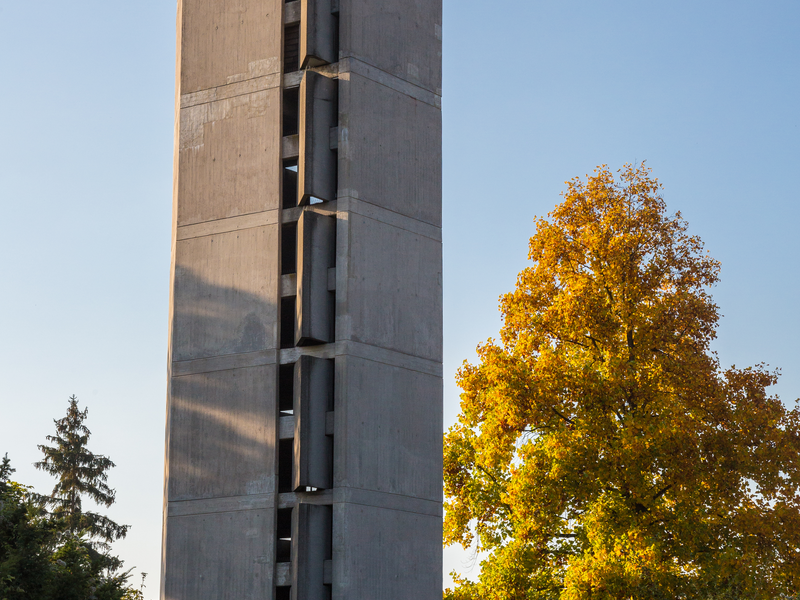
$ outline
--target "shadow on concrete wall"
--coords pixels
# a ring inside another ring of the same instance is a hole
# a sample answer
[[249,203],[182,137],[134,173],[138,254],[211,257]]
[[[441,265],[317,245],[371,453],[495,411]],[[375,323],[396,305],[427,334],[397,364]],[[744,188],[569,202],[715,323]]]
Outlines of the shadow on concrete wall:
[[256,293],[210,283],[187,268],[178,268],[175,281],[175,309],[172,334],[173,365],[168,408],[168,498],[173,501],[273,493],[275,486],[275,468],[277,357],[277,323],[278,309],[274,301],[267,301],[267,283]]

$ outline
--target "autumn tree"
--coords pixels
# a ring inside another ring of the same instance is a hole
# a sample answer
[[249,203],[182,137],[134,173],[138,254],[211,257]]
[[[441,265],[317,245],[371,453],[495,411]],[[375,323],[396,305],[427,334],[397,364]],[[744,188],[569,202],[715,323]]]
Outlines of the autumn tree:
[[764,366],[723,369],[711,347],[720,317],[709,291],[719,278],[719,263],[705,253],[700,238],[690,235],[680,213],[668,214],[659,183],[644,165],[626,165],[617,176],[603,166],[585,180],[573,179],[548,219],[538,219],[529,246],[530,265],[519,274],[515,290],[500,299],[503,322],[499,341],[491,340],[478,347],[479,364],[464,364],[457,374],[462,398],[459,420],[445,436],[445,544],[475,545],[486,554],[477,583],[456,577],[457,587],[444,593],[451,600],[773,599],[794,597],[800,590],[800,414],[766,392],[778,375]]

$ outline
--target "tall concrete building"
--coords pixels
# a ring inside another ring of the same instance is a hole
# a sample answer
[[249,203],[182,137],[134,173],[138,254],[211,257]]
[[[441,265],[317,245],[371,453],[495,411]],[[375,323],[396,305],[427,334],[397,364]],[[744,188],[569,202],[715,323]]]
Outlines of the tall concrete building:
[[179,0],[172,262],[165,496],[161,596],[163,600],[432,600],[441,598],[442,275],[441,270],[441,0]]

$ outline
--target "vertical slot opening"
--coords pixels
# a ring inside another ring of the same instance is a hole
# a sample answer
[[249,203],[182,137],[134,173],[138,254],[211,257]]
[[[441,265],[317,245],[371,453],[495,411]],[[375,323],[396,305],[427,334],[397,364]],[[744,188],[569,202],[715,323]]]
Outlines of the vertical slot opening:
[[280,348],[283,349],[295,347],[295,318],[296,296],[286,297],[281,299],[281,315],[280,338]]
[[327,529],[325,539],[325,560],[332,560],[333,554],[333,526],[332,511],[332,507],[328,507],[329,515],[327,522]]
[[294,25],[289,25],[284,28],[284,72],[288,73],[296,71],[300,68],[299,62],[300,54],[300,27],[298,23]]
[[284,162],[283,174],[282,207],[288,209],[297,206],[298,188],[298,163],[297,159],[289,159]]
[[333,151],[334,157],[334,166],[335,164],[334,173],[334,183],[335,197],[338,197],[338,191],[339,183],[338,174],[339,176],[338,167],[339,163],[338,162],[338,148]]
[[292,511],[291,507],[286,509],[279,509],[277,512],[277,539],[276,562],[290,562],[291,560]]
[[329,359],[331,362],[331,375],[329,384],[328,405],[327,410],[331,411],[335,410],[335,382],[336,376],[335,359]]
[[340,44],[340,28],[339,9],[339,5],[338,0],[336,3],[332,2],[332,12],[334,35],[334,54],[337,58],[339,56]]
[[281,586],[276,588],[276,597],[275,595],[276,600],[291,600],[291,587],[287,586]]
[[282,416],[293,415],[294,391],[294,371],[295,365],[293,364],[280,365],[279,374],[279,411]]
[[278,489],[279,493],[286,493],[292,491],[292,472],[294,448],[294,439],[279,440],[278,473]]
[[[333,557],[333,522],[332,507],[328,507],[329,513],[326,525],[325,539],[324,560],[327,561],[331,561]],[[332,596],[332,587],[331,583],[324,583],[324,596],[325,600],[330,600]],[[333,573],[328,573],[329,581]]]
[[282,107],[283,113],[283,136],[296,135],[299,131],[299,88],[296,87],[283,90],[283,103]]
[[297,222],[284,224],[282,228],[281,249],[281,271],[282,275],[292,274],[296,273],[297,237]]

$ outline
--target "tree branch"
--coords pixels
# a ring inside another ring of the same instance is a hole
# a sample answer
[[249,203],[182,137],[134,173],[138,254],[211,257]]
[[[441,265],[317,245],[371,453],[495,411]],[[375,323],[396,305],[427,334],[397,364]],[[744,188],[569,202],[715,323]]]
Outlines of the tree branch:
[[573,426],[575,426],[575,425],[574,421],[570,419],[553,407],[551,407],[551,410],[564,421]]

